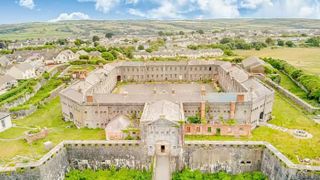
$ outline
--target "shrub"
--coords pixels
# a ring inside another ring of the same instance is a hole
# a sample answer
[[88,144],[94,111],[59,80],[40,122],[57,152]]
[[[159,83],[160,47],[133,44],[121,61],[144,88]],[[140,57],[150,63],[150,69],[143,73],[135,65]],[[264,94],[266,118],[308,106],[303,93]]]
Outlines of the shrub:
[[109,52],[104,52],[101,54],[102,58],[103,58],[108,61],[112,61],[116,58]]
[[194,124],[200,124],[201,122],[201,121],[200,117],[196,116],[189,116],[187,119],[188,122]]

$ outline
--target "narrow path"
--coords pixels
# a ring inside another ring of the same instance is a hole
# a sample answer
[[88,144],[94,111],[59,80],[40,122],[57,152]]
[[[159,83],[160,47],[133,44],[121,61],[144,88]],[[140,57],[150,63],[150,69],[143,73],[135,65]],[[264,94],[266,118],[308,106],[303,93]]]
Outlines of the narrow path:
[[156,156],[156,164],[154,170],[155,171],[153,175],[154,175],[153,180],[170,180],[171,176],[170,169],[170,161],[169,156]]
[[265,126],[272,129],[284,132],[289,134],[295,137],[296,138],[305,139],[309,139],[313,137],[312,134],[309,133],[305,131],[297,129],[290,129],[283,127],[272,124],[266,123],[262,123],[259,125],[264,126]]

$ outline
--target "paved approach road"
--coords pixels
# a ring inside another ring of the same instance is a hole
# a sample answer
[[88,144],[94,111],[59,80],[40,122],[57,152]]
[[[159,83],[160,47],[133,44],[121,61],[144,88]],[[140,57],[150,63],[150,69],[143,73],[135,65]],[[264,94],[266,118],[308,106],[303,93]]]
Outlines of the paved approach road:
[[153,180],[170,180],[171,176],[170,169],[170,161],[169,156],[157,156],[156,159],[156,165],[154,169],[155,170]]

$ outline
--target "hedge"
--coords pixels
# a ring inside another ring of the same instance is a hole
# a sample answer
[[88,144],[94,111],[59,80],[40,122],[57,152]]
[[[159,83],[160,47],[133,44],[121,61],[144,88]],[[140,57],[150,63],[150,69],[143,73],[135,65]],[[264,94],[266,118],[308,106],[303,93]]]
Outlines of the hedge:
[[307,73],[291,65],[285,61],[284,60],[269,58],[265,58],[264,60],[270,64],[275,68],[286,73],[292,78],[299,82],[301,84],[309,91],[308,96],[309,99],[316,99],[319,103],[320,101],[320,77],[316,75],[310,74]]

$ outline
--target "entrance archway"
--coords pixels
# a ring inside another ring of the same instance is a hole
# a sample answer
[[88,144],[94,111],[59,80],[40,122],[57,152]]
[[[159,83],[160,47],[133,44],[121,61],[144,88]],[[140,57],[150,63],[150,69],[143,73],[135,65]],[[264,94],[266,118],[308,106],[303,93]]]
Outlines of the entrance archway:
[[155,146],[156,146],[156,155],[169,155],[170,153],[170,143],[166,141],[158,141]]
[[262,119],[263,121],[264,116],[264,112],[261,112],[259,117],[261,121]]

